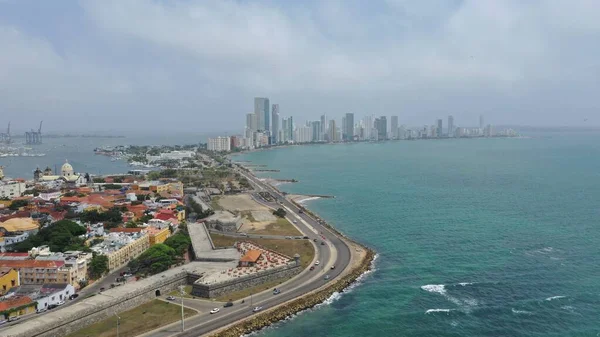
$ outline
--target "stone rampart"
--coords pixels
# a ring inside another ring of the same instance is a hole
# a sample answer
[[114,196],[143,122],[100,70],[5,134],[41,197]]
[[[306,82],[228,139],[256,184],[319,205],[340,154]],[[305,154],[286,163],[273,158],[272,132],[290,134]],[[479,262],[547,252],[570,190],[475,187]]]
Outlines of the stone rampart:
[[299,273],[302,269],[300,265],[293,262],[290,264],[270,270],[261,271],[253,274],[218,283],[210,284],[203,284],[201,281],[194,283],[192,289],[192,294],[195,296],[207,298],[214,298],[232,292],[238,291],[281,279],[291,277]]

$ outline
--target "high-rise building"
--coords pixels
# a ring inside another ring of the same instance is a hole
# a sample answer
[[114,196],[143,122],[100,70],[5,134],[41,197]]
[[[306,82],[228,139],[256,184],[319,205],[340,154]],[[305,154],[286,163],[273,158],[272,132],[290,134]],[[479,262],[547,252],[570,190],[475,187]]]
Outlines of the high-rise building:
[[345,121],[342,126],[343,130],[342,131],[342,137],[344,141],[352,141],[354,136],[354,114],[352,113],[346,113],[345,116]]
[[295,142],[300,143],[305,143],[312,142],[313,140],[313,128],[310,126],[301,126],[296,129],[295,138]]
[[274,104],[272,105],[271,116],[271,131],[272,143],[275,144],[279,143],[281,141],[278,139],[279,133],[279,122],[280,118],[279,113],[279,104]]
[[386,140],[387,138],[387,118],[386,116],[382,116],[376,119],[375,118],[374,126],[377,130],[377,139],[380,140]]
[[454,117],[451,115],[449,115],[448,118],[448,137],[454,137]]
[[364,140],[371,140],[373,137],[372,131],[373,129],[373,117],[372,115],[370,116],[365,116],[363,119],[364,136]]
[[254,97],[254,112],[257,116],[257,129],[263,131],[270,131],[270,118],[269,114],[270,106],[269,99],[261,97]]
[[339,141],[338,137],[337,136],[337,129],[336,125],[335,120],[331,120],[329,121],[328,132],[328,141],[333,142]]
[[320,118],[321,126],[321,131],[320,129],[321,136],[321,140],[323,140],[325,139],[325,135],[327,131],[327,118],[326,114],[322,114]]
[[281,142],[285,143],[286,142],[290,141],[290,129],[288,125],[289,121],[289,119],[287,118],[282,118],[281,121],[281,132],[280,132],[282,135]]
[[246,114],[246,128],[252,131],[256,131],[257,129],[257,121],[256,117],[257,117],[255,113],[250,113]]
[[313,142],[317,142],[322,140],[321,126],[321,122],[319,121],[313,121],[311,122],[312,134],[312,140]]
[[398,128],[397,135],[398,138],[396,139],[400,139],[403,140],[408,138],[407,135],[407,131],[405,126],[403,125]]
[[398,116],[391,116],[391,131],[392,139],[399,139],[398,134]]
[[288,120],[288,133],[291,141],[292,140],[293,140],[292,138],[294,134],[294,127],[293,118],[291,115]]
[[230,137],[218,137],[214,138],[208,138],[208,140],[207,149],[210,151],[214,151],[219,152],[224,151],[229,152],[231,149],[231,142]]
[[479,118],[479,127],[482,131],[483,130],[485,125],[484,124],[484,119],[483,115],[480,115]]
[[437,122],[436,133],[435,137],[440,138],[442,137],[443,127],[443,123],[442,119],[438,119]]

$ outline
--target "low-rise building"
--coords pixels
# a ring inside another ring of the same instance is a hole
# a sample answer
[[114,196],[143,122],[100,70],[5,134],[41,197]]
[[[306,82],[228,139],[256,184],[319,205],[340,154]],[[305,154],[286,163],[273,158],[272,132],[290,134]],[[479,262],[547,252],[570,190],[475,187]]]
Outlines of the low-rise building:
[[[36,260],[45,261],[59,261],[64,263],[63,269],[70,269],[69,278],[70,276],[68,283],[73,285],[77,288],[79,288],[79,282],[87,280],[87,266],[91,259],[93,254],[86,253],[79,251],[54,252],[50,252],[49,250],[44,250],[36,255],[32,255]],[[47,247],[46,245],[41,247]]]
[[19,278],[19,274],[18,270],[8,267],[0,268],[0,296],[4,296],[10,288],[20,285]]
[[126,264],[143,253],[143,252],[149,248],[150,244],[149,236],[143,228],[113,228],[109,234],[105,236],[105,240],[103,243],[93,246],[92,250],[99,254],[107,255],[109,271],[112,271]]
[[0,260],[0,268],[12,268],[19,271],[20,281],[21,284],[39,284],[39,285],[47,283],[55,284],[60,283],[68,283],[78,287],[78,283],[72,284],[72,272],[71,268],[65,267],[65,263],[61,261],[26,260]]
[[43,285],[24,285],[11,288],[8,293],[4,296],[4,300],[28,297],[36,303],[36,311],[41,312],[49,309],[54,306],[58,306],[64,304],[75,292],[75,288],[69,284],[45,284]]
[[19,217],[17,218],[12,218],[0,223],[0,251],[4,252],[10,246],[16,243],[24,241],[31,235],[35,234],[39,229],[39,224],[34,219],[30,218]]
[[165,228],[161,229],[153,227],[147,227],[147,232],[149,236],[149,240],[150,246],[161,243],[164,243],[169,236],[170,236],[170,232],[169,228]]
[[21,196],[26,189],[26,185],[24,181],[10,180],[8,181],[0,181],[0,198],[7,198],[12,199]]
[[0,302],[0,314],[4,316],[5,319],[9,319],[27,314],[31,314],[36,312],[36,303],[32,301],[32,299],[27,296],[23,296],[21,297],[16,297],[7,299]]

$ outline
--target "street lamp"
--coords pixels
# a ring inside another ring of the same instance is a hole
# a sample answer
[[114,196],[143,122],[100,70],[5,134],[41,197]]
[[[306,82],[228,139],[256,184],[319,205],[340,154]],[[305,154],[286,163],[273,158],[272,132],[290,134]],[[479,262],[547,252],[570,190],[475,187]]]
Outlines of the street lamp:
[[119,330],[120,322],[120,318],[115,311],[115,315],[117,319],[117,323],[116,328],[117,332],[116,336],[119,337]]
[[185,330],[184,319],[184,310],[183,301],[184,289],[184,285],[180,286],[181,304],[181,330],[182,332]]

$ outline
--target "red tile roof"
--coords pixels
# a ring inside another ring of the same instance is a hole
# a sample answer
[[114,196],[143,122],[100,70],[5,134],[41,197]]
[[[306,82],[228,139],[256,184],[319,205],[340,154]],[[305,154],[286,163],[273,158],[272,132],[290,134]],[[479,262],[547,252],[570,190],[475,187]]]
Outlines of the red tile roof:
[[0,267],[24,268],[48,268],[46,269],[58,268],[64,265],[64,261],[35,260],[0,260]]
[[260,257],[262,253],[258,250],[250,250],[239,260],[242,262],[251,262],[255,263]]
[[12,298],[2,301],[0,301],[0,311],[3,311],[18,307],[32,303],[32,299],[27,296],[24,296],[20,297]]

